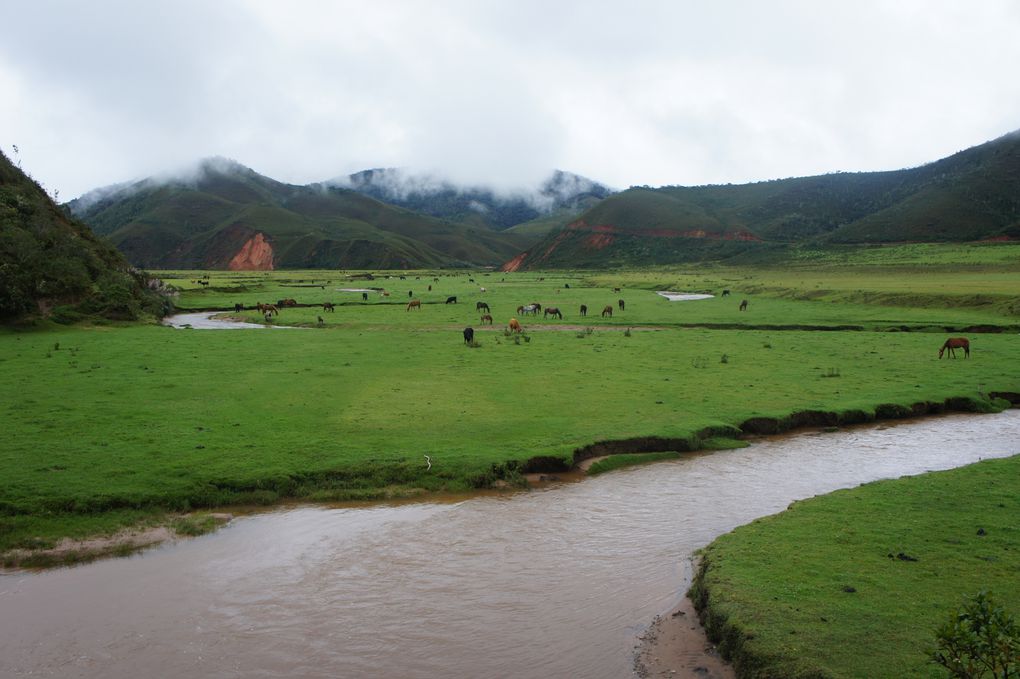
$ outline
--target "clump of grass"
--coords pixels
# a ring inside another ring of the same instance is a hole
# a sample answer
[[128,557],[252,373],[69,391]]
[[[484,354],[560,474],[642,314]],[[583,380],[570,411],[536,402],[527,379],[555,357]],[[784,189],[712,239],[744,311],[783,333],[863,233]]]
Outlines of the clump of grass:
[[823,376],[829,378],[841,377],[840,368],[828,368],[826,372]]
[[466,345],[470,348],[478,348],[482,346],[480,342],[475,339],[473,339]]
[[708,365],[708,359],[703,357],[695,357],[691,362],[692,367],[699,369],[705,369]]
[[729,360],[729,358],[727,354],[722,354],[721,358],[720,359],[720,363],[724,364],[728,364]]
[[170,527],[178,534],[192,537],[202,535],[211,532],[217,528],[222,522],[215,517],[209,514],[195,514],[177,518],[170,522]]

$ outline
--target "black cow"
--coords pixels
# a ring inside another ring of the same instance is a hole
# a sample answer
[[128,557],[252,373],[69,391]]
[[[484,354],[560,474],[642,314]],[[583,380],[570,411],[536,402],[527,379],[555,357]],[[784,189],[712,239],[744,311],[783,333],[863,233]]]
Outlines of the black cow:
[[472,344],[474,337],[474,331],[472,327],[468,327],[463,330],[464,343],[468,345]]
[[445,304],[456,304],[457,302],[457,297],[455,296],[451,296],[446,299]]
[[588,309],[586,305],[582,304],[581,306],[580,304],[580,315],[582,316],[586,316],[587,312]]

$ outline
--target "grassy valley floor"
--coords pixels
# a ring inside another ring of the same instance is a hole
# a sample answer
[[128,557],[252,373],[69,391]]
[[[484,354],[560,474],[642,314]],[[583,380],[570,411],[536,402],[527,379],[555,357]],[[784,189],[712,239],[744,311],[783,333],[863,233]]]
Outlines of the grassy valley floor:
[[963,598],[985,589],[1014,616],[1020,611],[1020,456],[982,462],[955,470],[877,482],[795,503],[785,512],[755,521],[716,540],[704,551],[691,593],[710,635],[734,662],[738,677],[916,677],[947,676],[925,655],[935,644],[935,629],[962,605]]

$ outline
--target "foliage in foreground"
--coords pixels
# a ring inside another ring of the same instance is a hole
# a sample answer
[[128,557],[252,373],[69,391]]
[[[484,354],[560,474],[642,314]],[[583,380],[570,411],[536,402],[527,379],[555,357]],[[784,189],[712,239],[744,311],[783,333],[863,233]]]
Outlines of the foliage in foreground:
[[934,667],[924,650],[935,646],[933,631],[947,618],[963,596],[982,589],[1001,593],[1004,608],[1020,607],[1020,569],[1016,568],[1020,545],[1020,456],[986,461],[955,470],[877,482],[795,503],[782,514],[760,519],[719,538],[705,549],[691,594],[709,632],[725,655],[733,660],[739,677],[929,677]]
[[1007,679],[1020,676],[1020,629],[1013,616],[995,601],[988,592],[982,591],[966,600],[961,610],[954,612],[944,624],[939,627],[936,634],[937,646],[931,653],[932,660],[947,669],[954,679],[980,679],[989,675],[996,679]]

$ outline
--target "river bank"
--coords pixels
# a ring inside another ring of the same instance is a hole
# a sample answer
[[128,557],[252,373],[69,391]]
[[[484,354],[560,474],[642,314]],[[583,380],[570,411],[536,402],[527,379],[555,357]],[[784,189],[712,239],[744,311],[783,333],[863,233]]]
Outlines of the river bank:
[[[272,675],[334,676],[337,666],[359,676],[561,676],[622,677],[634,670],[633,648],[656,616],[665,616],[684,599],[691,555],[718,535],[787,506],[790,501],[873,479],[963,464],[1015,440],[1018,411],[977,417],[956,415],[758,439],[748,449],[688,454],[679,459],[521,493],[500,493],[441,504],[427,502],[359,507],[298,506],[237,518],[215,534],[77,568],[3,576],[4,616],[0,616],[0,674],[39,673],[70,667],[81,677],[129,677],[157,666],[177,677]],[[413,601],[414,623],[409,623],[407,604]],[[980,439],[981,450],[967,449]]]

